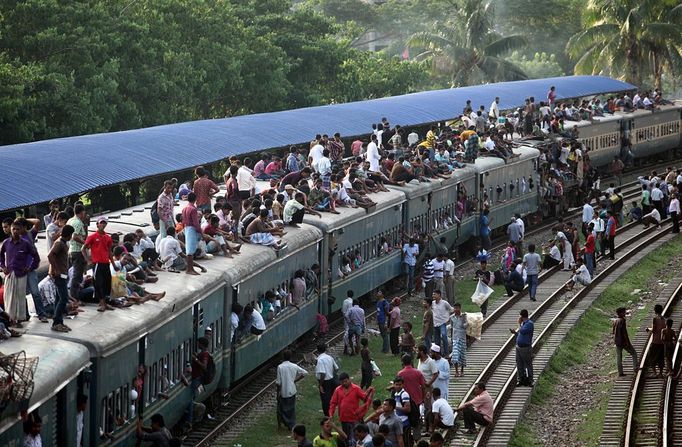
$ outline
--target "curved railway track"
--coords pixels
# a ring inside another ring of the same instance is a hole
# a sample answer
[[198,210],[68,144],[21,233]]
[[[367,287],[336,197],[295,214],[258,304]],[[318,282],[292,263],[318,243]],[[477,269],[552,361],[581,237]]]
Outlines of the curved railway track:
[[538,286],[537,303],[518,300],[502,311],[498,318],[490,323],[481,341],[474,343],[468,353],[467,366],[468,377],[459,380],[450,386],[451,399],[456,406],[471,398],[474,383],[485,382],[488,390],[495,402],[495,413],[494,424],[480,431],[474,440],[459,435],[451,445],[470,443],[474,445],[508,445],[514,428],[529,402],[532,389],[526,387],[516,388],[516,371],[514,357],[515,336],[509,336],[508,328],[515,327],[520,309],[525,308],[531,313],[530,318],[535,322],[536,334],[533,345],[535,377],[539,375],[548,364],[563,338],[607,285],[621,275],[642,256],[651,251],[670,238],[667,225],[664,230],[649,229],[645,230],[631,225],[619,232],[617,250],[618,258],[607,266],[599,265],[600,271],[595,277],[591,285],[564,299],[564,284],[570,278],[566,272],[551,271],[546,273],[544,281]]
[[[650,362],[653,337],[648,334],[640,361],[639,368],[632,381],[629,400],[626,404],[627,412],[621,432],[623,446],[646,446],[681,445],[680,432],[682,428],[673,418],[676,402],[676,382],[670,377],[653,377],[648,375],[647,366]],[[682,279],[679,284],[663,303],[664,307],[663,315],[667,318],[672,318],[678,330],[682,319],[682,306],[680,302],[682,295]],[[677,437],[673,436],[672,428],[679,425]],[[680,350],[677,343],[676,352]]]

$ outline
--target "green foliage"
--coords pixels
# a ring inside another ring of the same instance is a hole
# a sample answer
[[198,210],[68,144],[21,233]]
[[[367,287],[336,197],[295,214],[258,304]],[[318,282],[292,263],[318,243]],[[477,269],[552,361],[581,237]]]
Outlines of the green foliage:
[[[160,0],[156,2],[120,0],[76,0],[67,2],[58,0],[0,0],[2,31],[0,37],[0,110],[0,145],[70,135],[121,130],[189,120],[213,118],[322,104],[330,100],[360,99],[410,91],[424,79],[418,67],[349,50],[350,39],[338,38],[344,31],[335,22],[314,9],[303,5],[292,8],[292,0]],[[359,65],[368,69],[376,61],[376,73],[353,73]],[[351,93],[336,94],[331,88],[347,87]],[[363,86],[348,85],[352,78],[364,82]]]
[[409,46],[422,51],[418,58],[425,58],[431,61],[434,75],[447,77],[452,86],[463,86],[481,83],[527,79],[527,75],[516,65],[503,58],[506,53],[524,47],[528,41],[523,35],[501,36],[495,29],[495,13],[492,3],[475,0],[463,0],[461,12],[433,25],[434,31],[420,31],[413,34],[408,40]]
[[554,54],[548,55],[544,52],[534,54],[532,60],[516,51],[506,58],[508,61],[513,63],[526,73],[528,78],[533,79],[552,77],[564,76],[565,74],[558,62],[556,57]]
[[652,77],[657,88],[661,86],[663,73],[673,74],[682,69],[682,7],[679,2],[654,0],[592,0],[588,5],[583,29],[572,36],[567,45],[568,52],[577,59],[575,66],[575,73],[603,73],[622,78],[631,83],[641,85]]

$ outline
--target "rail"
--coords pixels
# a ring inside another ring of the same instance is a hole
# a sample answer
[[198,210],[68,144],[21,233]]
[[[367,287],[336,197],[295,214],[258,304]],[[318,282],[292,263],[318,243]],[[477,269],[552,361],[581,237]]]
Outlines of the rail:
[[[662,438],[661,443],[662,447],[670,447],[673,445],[674,413],[674,405],[676,400],[675,396],[678,386],[678,382],[672,376],[668,376],[666,382],[664,394],[664,404],[662,418],[661,436]],[[676,366],[679,367],[680,360],[682,359],[682,352],[681,343],[677,342],[675,348],[672,361],[673,371],[677,370]]]
[[[622,248],[642,239],[642,235],[652,235],[634,246],[628,251],[622,254],[594,278],[590,285],[584,287],[569,300],[546,326],[533,343],[533,352],[536,353],[552,332],[555,326],[560,323],[569,311],[579,303],[595,286],[601,282],[617,268],[637,254],[643,248],[666,235],[670,231],[670,226],[660,232],[654,228],[650,228],[628,239],[617,247]],[[506,401],[515,387],[516,368],[514,368],[495,400],[494,411],[494,421],[499,416]],[[485,380],[494,373],[495,366],[510,350],[515,340],[515,335],[509,337],[503,348],[490,362],[486,370],[480,374],[476,382]],[[481,429],[474,443],[475,446],[483,446],[495,425]],[[552,305],[554,300],[547,299],[530,317],[534,322],[548,308]],[[552,294],[557,297],[563,289]],[[469,400],[466,397],[463,401]],[[471,389],[467,397],[471,394]]]

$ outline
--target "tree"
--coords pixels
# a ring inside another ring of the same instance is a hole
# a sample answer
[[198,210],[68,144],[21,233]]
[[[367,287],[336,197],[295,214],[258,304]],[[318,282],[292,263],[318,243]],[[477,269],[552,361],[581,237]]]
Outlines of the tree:
[[544,52],[540,53],[536,52],[531,60],[530,59],[516,51],[515,51],[506,59],[513,63],[523,70],[523,72],[527,74],[528,78],[533,79],[564,76],[565,74],[558,62],[556,57],[554,54],[548,55]]
[[526,75],[518,66],[501,57],[512,50],[522,48],[526,43],[526,38],[520,35],[503,36],[494,31],[494,9],[491,3],[478,0],[463,0],[462,11],[452,19],[435,24],[436,32],[425,31],[414,33],[408,40],[410,47],[424,50],[417,58],[430,58],[434,73],[448,76],[452,87],[480,83],[527,79]]
[[586,28],[572,36],[567,45],[567,52],[578,59],[575,65],[575,73],[604,73],[623,78],[628,82],[639,86],[650,76],[654,77],[655,86],[660,88],[662,74],[666,72],[673,74],[682,67],[682,56],[680,52],[682,45],[682,6],[675,0],[591,0],[588,4],[586,15]]

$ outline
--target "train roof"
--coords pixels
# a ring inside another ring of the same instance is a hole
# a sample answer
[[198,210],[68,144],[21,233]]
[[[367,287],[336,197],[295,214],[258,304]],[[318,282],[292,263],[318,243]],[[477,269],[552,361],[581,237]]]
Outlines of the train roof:
[[[28,413],[37,408],[56,394],[83,370],[90,365],[90,357],[88,351],[84,346],[74,343],[49,337],[43,337],[32,335],[24,335],[19,338],[11,338],[0,343],[0,352],[6,355],[24,350],[27,357],[38,357],[38,362],[34,377],[34,390],[29,402]],[[0,427],[0,432],[4,429],[4,425],[8,423],[14,423],[20,418],[16,414],[11,421],[2,420]]]
[[570,128],[574,126],[583,127],[592,125],[595,123],[601,123],[616,122],[625,119],[630,119],[647,116],[654,115],[658,113],[678,110],[682,110],[682,101],[676,101],[672,104],[658,106],[656,110],[637,109],[631,112],[616,111],[612,114],[601,116],[595,116],[592,120],[570,121],[565,121],[564,124],[566,128]]
[[[504,160],[498,157],[492,156],[488,156],[484,157],[478,157],[475,162],[475,168],[478,173],[484,173],[492,169],[500,167],[506,164]],[[539,157],[540,153],[539,150],[529,146],[519,146],[512,149],[514,153],[519,156],[519,157],[509,162],[509,165],[530,159]]]
[[326,212],[321,213],[322,217],[306,214],[303,222],[319,228],[326,233],[331,232],[339,228],[365,218],[366,216],[378,213],[383,210],[401,204],[405,202],[405,194],[401,191],[390,188],[388,192],[381,192],[373,193],[368,196],[371,200],[377,203],[376,207],[369,212],[362,208],[336,207],[340,214],[334,214]]
[[[500,109],[509,109],[521,106],[527,96],[544,97],[550,85],[556,86],[558,99],[590,96],[601,93],[631,90],[636,86],[603,76],[568,76],[562,77],[498,83],[422,92],[371,100],[225,118],[164,125],[141,129],[46,140],[0,147],[0,189],[4,192],[0,199],[0,211],[23,207],[111,185],[187,169],[239,155],[304,143],[320,132],[340,132],[344,137],[368,134],[370,123],[377,122],[380,117],[386,117],[393,123],[410,126],[451,119],[468,98],[475,104],[490,104],[496,96],[501,98]],[[15,188],[27,178],[33,178],[32,188]],[[121,169],[121,160],[136,160]]]
[[387,186],[388,189],[400,191],[404,193],[408,200],[416,197],[420,197],[434,191],[442,189],[475,176],[476,174],[476,170],[472,165],[468,164],[463,167],[455,169],[448,178],[430,178],[428,182],[411,182],[407,183],[403,186],[397,186],[391,185]]
[[[89,349],[92,356],[108,356],[161,325],[166,323],[172,314],[184,310],[211,292],[229,284],[236,285],[239,279],[258,272],[277,260],[319,241],[323,233],[317,228],[305,224],[298,228],[288,228],[284,238],[288,247],[277,254],[272,248],[254,244],[242,244],[241,254],[228,259],[219,254],[208,260],[197,261],[209,271],[199,276],[190,276],[180,273],[158,272],[158,283],[143,285],[151,293],[166,291],[166,296],[158,302],[151,301],[123,309],[101,313],[97,312],[95,306],[86,306],[84,312],[66,322],[73,330],[68,333],[55,333],[48,325],[32,321],[25,325],[29,334],[37,334],[82,343]],[[150,223],[149,209],[152,203],[148,203],[107,214],[109,221],[107,232],[129,233],[140,227],[149,235],[157,232]],[[42,260],[47,258],[47,243],[43,240],[37,243]],[[179,202],[174,211],[178,213],[187,202]],[[88,230],[95,231],[95,226],[92,222]]]

